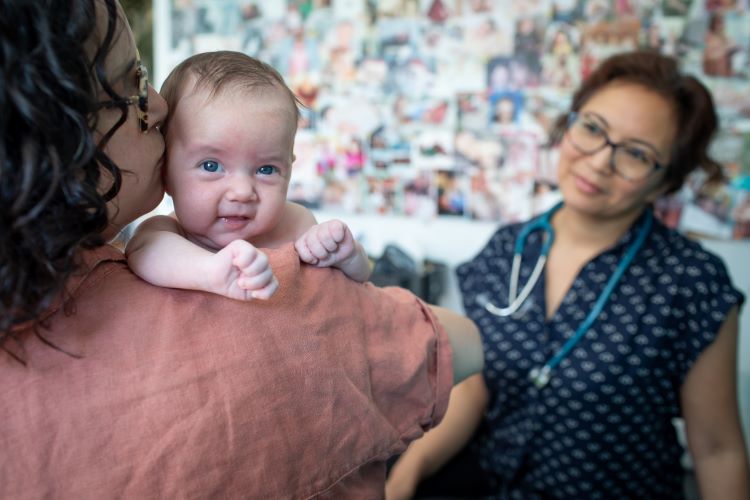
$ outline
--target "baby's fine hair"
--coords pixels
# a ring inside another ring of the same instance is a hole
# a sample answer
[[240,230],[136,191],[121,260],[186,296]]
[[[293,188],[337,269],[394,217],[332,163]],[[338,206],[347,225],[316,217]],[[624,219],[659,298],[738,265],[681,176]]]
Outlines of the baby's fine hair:
[[[302,104],[285,82],[280,73],[269,64],[240,52],[232,51],[216,51],[197,54],[187,58],[171,71],[161,88],[160,93],[167,102],[171,116],[191,76],[195,78],[195,89],[209,89],[211,98],[229,88],[250,91],[255,91],[272,88],[279,90],[287,95],[294,113],[295,125],[300,116],[299,108]],[[161,128],[166,135],[169,120],[167,119]]]

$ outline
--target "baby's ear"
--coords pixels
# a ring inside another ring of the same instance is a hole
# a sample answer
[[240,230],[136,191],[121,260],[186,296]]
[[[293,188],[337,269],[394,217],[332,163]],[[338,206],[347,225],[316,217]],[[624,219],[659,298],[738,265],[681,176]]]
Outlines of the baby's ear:
[[295,160],[296,162],[296,154],[293,153],[292,156],[292,162],[293,164]]

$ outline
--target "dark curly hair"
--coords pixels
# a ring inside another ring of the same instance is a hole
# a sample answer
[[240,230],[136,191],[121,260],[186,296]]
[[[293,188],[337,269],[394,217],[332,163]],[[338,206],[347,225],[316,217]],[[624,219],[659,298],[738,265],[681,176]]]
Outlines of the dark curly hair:
[[[98,142],[92,132],[101,103],[122,100],[111,88],[104,70],[104,62],[118,30],[124,28],[118,17],[116,0],[0,0],[0,64],[3,68],[0,83],[0,271],[0,347],[7,349],[7,341],[16,338],[13,327],[23,323],[32,325],[39,336],[40,316],[58,296],[66,300],[64,284],[80,266],[79,250],[104,245],[102,233],[108,226],[107,203],[117,195],[121,182],[121,171],[103,151],[106,143],[127,118],[128,107],[117,105],[123,116]],[[106,32],[97,33],[95,8],[106,8]],[[102,170],[108,171],[114,182],[106,194],[98,191]],[[99,46],[91,46],[95,36]]]
[[[711,94],[703,84],[694,77],[681,73],[677,60],[650,50],[642,50],[614,55],[603,61],[578,89],[573,96],[571,111],[578,111],[596,93],[614,80],[636,83],[662,96],[673,105],[677,118],[677,131],[664,179],[667,194],[679,190],[691,172],[700,167],[707,173],[709,182],[723,180],[722,166],[709,156],[708,147],[718,127],[718,119]],[[567,114],[557,120],[551,133],[551,144],[559,143],[567,128]]]

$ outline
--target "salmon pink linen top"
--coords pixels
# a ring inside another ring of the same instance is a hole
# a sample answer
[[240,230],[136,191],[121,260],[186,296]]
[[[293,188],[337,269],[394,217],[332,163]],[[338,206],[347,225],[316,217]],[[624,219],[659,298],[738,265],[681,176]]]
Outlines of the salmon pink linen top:
[[451,350],[446,334],[429,309],[407,290],[354,283],[337,270],[302,266],[291,244],[267,252],[281,288],[269,301],[239,302],[208,293],[154,287],[139,279],[128,268],[121,252],[108,246],[86,254],[86,271],[69,282],[74,302],[52,308],[37,336],[28,328],[20,332],[20,342],[6,341],[6,348],[26,360],[25,366],[0,350],[0,498],[296,498],[382,498],[385,460],[439,422],[445,412],[452,383]]

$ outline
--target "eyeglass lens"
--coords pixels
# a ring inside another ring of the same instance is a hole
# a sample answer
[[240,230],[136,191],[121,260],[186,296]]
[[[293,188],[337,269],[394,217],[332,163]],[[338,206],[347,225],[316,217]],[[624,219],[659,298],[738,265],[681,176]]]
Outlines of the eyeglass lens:
[[582,152],[588,154],[593,154],[608,145],[613,148],[611,165],[616,173],[629,180],[639,180],[648,176],[657,168],[658,164],[651,154],[640,145],[625,142],[617,144],[612,143],[602,125],[589,117],[575,115],[569,127],[569,137],[573,145]]

